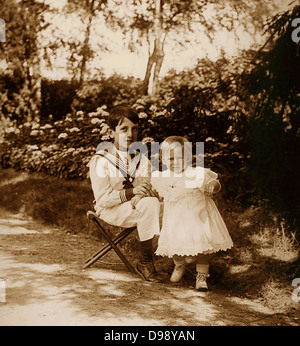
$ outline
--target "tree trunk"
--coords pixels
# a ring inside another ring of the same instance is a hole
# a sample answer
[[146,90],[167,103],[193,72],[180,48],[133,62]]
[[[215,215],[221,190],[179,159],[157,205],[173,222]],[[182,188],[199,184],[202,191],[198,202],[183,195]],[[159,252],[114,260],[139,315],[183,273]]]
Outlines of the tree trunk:
[[94,12],[95,12],[94,6],[95,0],[92,0],[91,3],[87,2],[88,6],[88,22],[85,33],[85,37],[83,46],[82,51],[82,59],[80,69],[80,74],[79,81],[80,85],[82,85],[84,81],[86,72],[86,66],[88,59],[89,61],[90,50],[89,45],[90,37],[90,33],[92,21],[95,14]]
[[159,76],[163,61],[164,57],[164,44],[166,35],[163,29],[162,24],[162,7],[161,0],[155,0],[155,7],[154,30],[154,38],[155,36],[153,52],[149,56],[145,76],[143,82],[143,93],[148,95],[149,91],[149,87],[151,75],[153,69],[152,83],[152,87],[151,94],[154,95],[158,92],[159,84]]
[[41,103],[41,79],[40,60],[37,36],[37,29],[39,18],[37,8],[34,0],[32,2],[32,8],[28,8],[26,1],[22,0],[22,7],[24,16],[25,28],[24,39],[25,47],[24,61],[23,66],[24,70],[25,81],[23,89],[24,102],[25,108],[25,121],[39,121],[40,117]]
[[31,105],[32,115],[34,121],[39,121],[40,117],[41,104],[42,100],[41,91],[41,82],[42,80],[40,68],[40,58],[36,55],[35,54],[32,58],[31,62],[30,77],[30,88],[32,97],[31,100],[33,101]]
[[149,54],[146,71],[145,76],[143,81],[142,90],[143,94],[148,94],[150,81],[152,68],[155,61],[154,52],[151,54]]
[[156,59],[153,76],[152,85],[152,89],[151,94],[155,95],[159,90],[159,77],[161,69],[163,63],[164,55],[162,48],[156,52]]

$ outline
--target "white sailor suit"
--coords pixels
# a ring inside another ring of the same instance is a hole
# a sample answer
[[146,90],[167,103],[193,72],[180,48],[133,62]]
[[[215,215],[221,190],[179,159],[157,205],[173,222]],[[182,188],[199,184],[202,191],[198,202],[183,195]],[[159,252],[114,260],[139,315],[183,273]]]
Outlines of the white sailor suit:
[[132,158],[127,151],[124,152],[117,150],[113,144],[107,142],[98,149],[96,153],[91,159],[89,165],[89,170],[92,188],[95,200],[95,211],[100,218],[109,224],[116,226],[128,228],[129,227],[137,226],[138,234],[141,242],[152,239],[155,234],[159,234],[159,227],[160,203],[156,197],[143,197],[137,204],[135,209],[132,208],[131,203],[126,196],[126,191],[128,184],[134,187],[151,180],[151,164],[145,155],[138,153]]

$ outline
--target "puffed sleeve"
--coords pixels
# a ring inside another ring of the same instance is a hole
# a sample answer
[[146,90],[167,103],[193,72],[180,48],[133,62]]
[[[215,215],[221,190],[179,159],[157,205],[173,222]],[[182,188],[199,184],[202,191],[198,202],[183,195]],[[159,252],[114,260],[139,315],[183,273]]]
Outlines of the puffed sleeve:
[[210,169],[206,168],[204,170],[204,181],[203,186],[208,185],[211,183],[215,182],[218,187],[217,191],[214,192],[216,192],[220,191],[221,187],[221,185],[218,179],[218,174]]
[[92,188],[94,194],[96,205],[96,210],[98,205],[103,208],[110,207],[114,206],[123,202],[125,198],[125,190],[119,190],[115,189],[111,186],[109,177],[108,172],[108,161],[104,158],[94,156],[91,160],[89,166],[90,172],[90,176]]
[[186,178],[185,187],[188,188],[201,188],[204,182],[205,172],[204,168],[199,166],[199,167],[194,168],[192,167],[188,167],[185,171]]

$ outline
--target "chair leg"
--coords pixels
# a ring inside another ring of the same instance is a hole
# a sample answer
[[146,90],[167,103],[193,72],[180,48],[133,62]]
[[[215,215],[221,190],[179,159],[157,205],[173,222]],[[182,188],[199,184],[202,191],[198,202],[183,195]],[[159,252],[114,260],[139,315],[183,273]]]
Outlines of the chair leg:
[[102,235],[103,235],[108,243],[106,246],[89,258],[86,262],[87,262],[84,267],[85,269],[94,263],[100,258],[106,254],[106,253],[112,249],[114,249],[114,250],[129,270],[130,272],[135,273],[136,273],[135,269],[119,249],[116,245],[134,230],[136,228],[128,229],[122,232],[113,240],[112,240],[109,232],[103,228],[99,222],[96,218],[92,218],[92,220],[98,229],[101,230]]
[[[99,250],[91,256],[85,261],[84,269],[87,268],[97,261],[99,259],[102,257],[112,249],[112,247],[108,242],[108,244],[103,247],[103,248]],[[119,233],[113,241],[116,245],[118,244],[124,239],[131,233],[132,233],[135,228],[131,229],[126,229]]]
[[[113,239],[113,241],[116,245],[117,244],[130,234],[133,231],[130,229],[125,229],[116,236],[117,237]],[[110,244],[106,244],[103,248],[99,250],[87,259],[85,262],[86,263],[97,256],[101,253],[103,252],[103,254],[102,256],[106,254],[106,253],[112,249],[111,245]]]

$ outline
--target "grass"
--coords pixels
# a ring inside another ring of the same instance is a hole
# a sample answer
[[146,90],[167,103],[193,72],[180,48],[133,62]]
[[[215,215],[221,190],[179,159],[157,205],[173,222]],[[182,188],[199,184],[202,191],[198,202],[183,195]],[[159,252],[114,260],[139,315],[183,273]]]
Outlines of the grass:
[[15,171],[11,169],[0,169],[0,206],[12,212],[20,212],[40,222],[48,225],[57,227],[75,234],[80,232],[89,233],[91,228],[86,217],[86,212],[92,208],[93,195],[88,181],[69,181],[46,175],[37,173],[29,174]]
[[[223,200],[220,194],[216,202],[232,236],[234,247],[228,251],[215,254],[212,258],[210,272],[211,276],[210,283],[214,289],[223,290],[232,294],[259,300],[278,311],[286,311],[299,308],[299,304],[292,301],[291,297],[292,291],[296,288],[291,286],[293,279],[300,276],[299,245],[296,238],[296,232],[285,228],[284,222],[280,221],[272,213],[261,208],[252,207],[244,210],[239,206],[230,204]],[[84,233],[96,236],[95,231],[86,218],[86,212],[92,208],[93,196],[89,181],[67,180],[39,173],[30,174],[10,169],[0,169],[0,207],[15,213],[20,212],[40,222],[74,234],[79,233]],[[132,235],[123,244],[124,249],[133,253],[137,251],[136,236]],[[163,270],[172,271],[172,262],[161,259],[157,262]],[[190,275],[195,275],[194,268],[192,265],[189,271]]]

